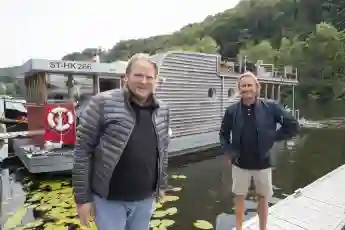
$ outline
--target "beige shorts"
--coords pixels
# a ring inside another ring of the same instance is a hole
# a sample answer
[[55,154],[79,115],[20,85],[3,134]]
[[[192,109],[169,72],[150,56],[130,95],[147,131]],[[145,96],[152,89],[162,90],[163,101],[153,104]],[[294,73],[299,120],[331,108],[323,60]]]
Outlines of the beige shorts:
[[259,195],[264,197],[269,198],[273,195],[272,176],[272,170],[271,168],[260,170],[250,170],[242,169],[234,165],[232,165],[232,192],[236,195],[243,195],[245,196],[248,192],[251,183],[251,179],[252,177],[254,182],[255,188],[255,192]]

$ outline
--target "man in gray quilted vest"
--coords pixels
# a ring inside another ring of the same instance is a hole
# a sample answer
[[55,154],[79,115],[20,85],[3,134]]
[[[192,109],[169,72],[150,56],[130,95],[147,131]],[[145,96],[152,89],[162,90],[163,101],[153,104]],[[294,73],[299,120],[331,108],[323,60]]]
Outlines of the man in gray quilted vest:
[[151,216],[153,212],[156,199],[162,197],[167,186],[167,174],[169,134],[169,111],[166,105],[156,99],[154,93],[158,78],[158,66],[146,56],[140,54],[132,57],[128,63],[124,80],[126,84],[123,89],[116,89],[100,93],[92,97],[81,116],[77,131],[77,138],[72,179],[75,199],[80,220],[82,225],[89,226],[91,217],[95,217],[95,222],[99,230],[148,230]]

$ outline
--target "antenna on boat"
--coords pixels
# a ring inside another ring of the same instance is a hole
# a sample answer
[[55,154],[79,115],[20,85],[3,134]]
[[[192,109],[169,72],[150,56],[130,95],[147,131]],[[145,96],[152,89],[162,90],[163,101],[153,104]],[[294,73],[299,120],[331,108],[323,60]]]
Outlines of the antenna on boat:
[[244,72],[248,71],[247,70],[247,56],[244,56]]
[[99,46],[96,51],[96,53],[95,51],[92,58],[93,62],[98,63],[100,63],[100,53],[101,53],[103,49],[102,50],[101,46]]

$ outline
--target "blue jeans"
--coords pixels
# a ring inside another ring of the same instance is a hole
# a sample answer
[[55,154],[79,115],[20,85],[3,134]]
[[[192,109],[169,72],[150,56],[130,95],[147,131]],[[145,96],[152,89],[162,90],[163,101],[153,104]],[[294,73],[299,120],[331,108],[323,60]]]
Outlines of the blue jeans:
[[144,200],[131,202],[106,200],[94,194],[95,214],[95,222],[97,226],[98,230],[149,230],[149,226],[150,220],[154,210],[155,201],[155,197],[150,197]]

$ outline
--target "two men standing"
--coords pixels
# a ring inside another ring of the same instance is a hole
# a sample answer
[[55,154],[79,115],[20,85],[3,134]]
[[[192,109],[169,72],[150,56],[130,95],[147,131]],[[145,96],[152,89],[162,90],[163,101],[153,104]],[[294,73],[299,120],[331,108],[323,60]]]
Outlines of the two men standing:
[[[154,95],[158,76],[158,66],[147,57],[142,55],[136,55],[129,61],[124,78],[126,85],[123,89],[116,89],[100,93],[92,97],[82,114],[79,121],[72,179],[75,199],[80,220],[83,225],[89,225],[92,215],[99,230],[148,230],[156,199],[164,195],[164,191],[167,187],[167,173],[170,115],[167,106],[156,99]],[[269,152],[275,141],[288,139],[296,135],[298,128],[298,123],[292,116],[274,102],[259,100],[259,94],[260,86],[255,76],[248,72],[239,78],[239,89],[242,97],[241,101],[230,106],[226,111],[221,125],[220,136],[220,142],[224,153],[229,156],[229,161],[232,166],[233,186],[233,191],[236,195],[236,230],[242,230],[242,224],[244,216],[244,202],[252,176],[255,184],[256,190],[260,197],[258,208],[260,223],[260,230],[266,230],[268,207],[268,200],[272,194],[272,172]],[[276,130],[277,123],[281,123],[281,128]]]
[[[256,191],[259,196],[258,206],[258,210],[260,230],[266,230],[268,211],[268,199],[273,195],[272,182],[272,171],[269,151],[277,140],[278,141],[290,139],[298,133],[299,125],[294,117],[275,102],[260,99],[260,86],[256,76],[249,72],[244,74],[239,78],[238,85],[241,98],[240,102],[233,104],[227,108],[222,121],[220,132],[220,142],[222,150],[228,157],[232,170],[232,177],[233,181],[232,190],[235,195],[236,217],[236,230],[242,230],[242,225],[244,218],[244,202],[252,179],[253,179]],[[282,127],[277,129],[278,122]]]
[[77,131],[77,138],[72,181],[78,213],[81,223],[88,226],[93,215],[98,230],[148,230],[150,219],[154,209],[156,198],[162,197],[167,186],[167,165],[168,157],[167,152],[169,141],[169,126],[170,120],[168,107],[155,98],[154,93],[158,76],[158,66],[147,57],[142,55],[136,55],[129,61],[124,79],[126,86],[122,89],[116,89],[100,93],[92,97],[81,116]]

